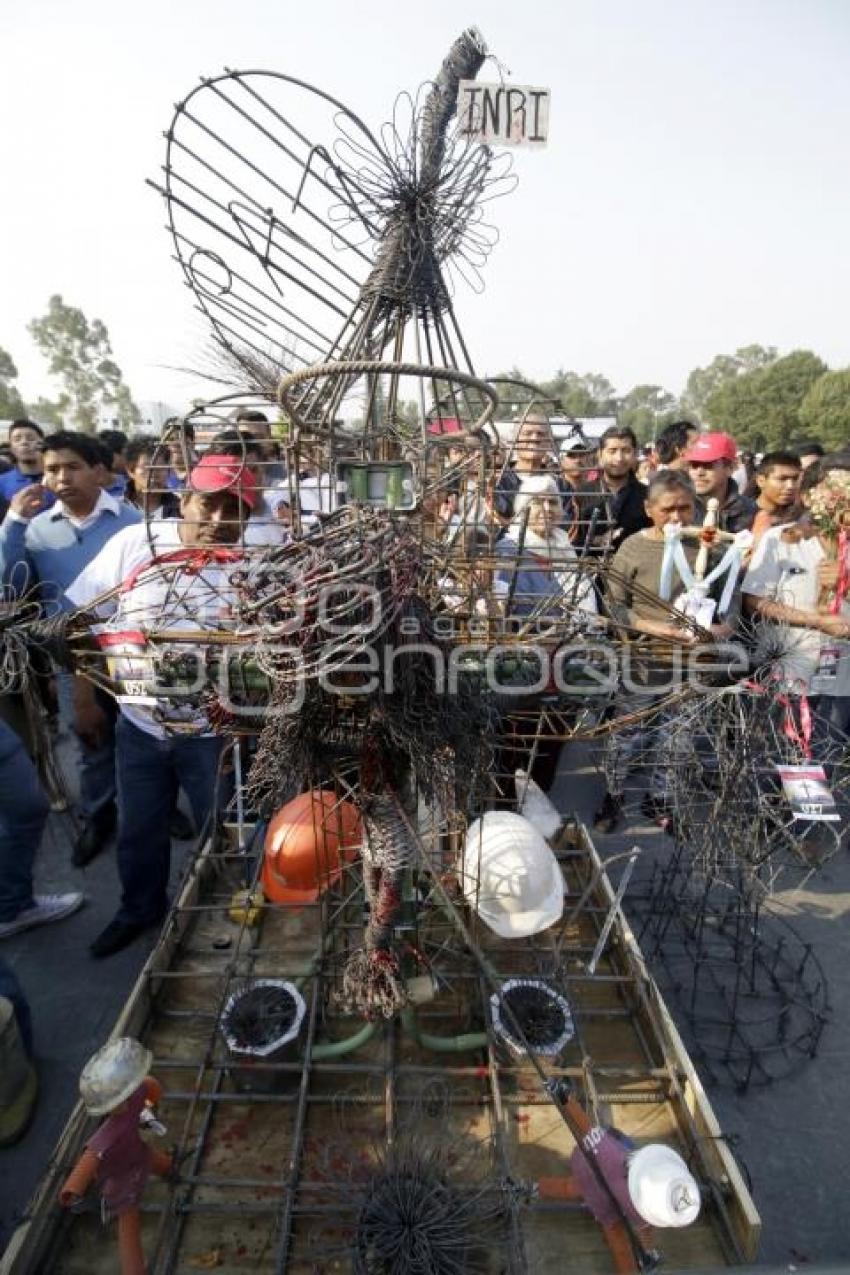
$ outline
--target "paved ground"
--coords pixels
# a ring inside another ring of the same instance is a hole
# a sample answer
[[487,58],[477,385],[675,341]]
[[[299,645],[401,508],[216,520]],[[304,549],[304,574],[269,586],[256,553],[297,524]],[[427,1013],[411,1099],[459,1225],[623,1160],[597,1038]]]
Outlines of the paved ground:
[[[24,1139],[15,1147],[0,1151],[0,1253],[39,1181],[78,1095],[78,1078],[84,1062],[107,1037],[154,942],[154,936],[144,937],[131,947],[104,962],[91,960],[87,946],[112,917],[117,907],[119,891],[113,847],[108,848],[83,871],[70,866],[72,829],[68,815],[51,814],[36,867],[36,889],[45,893],[81,888],[88,898],[83,909],[67,920],[2,941],[2,955],[16,972],[32,1007],[40,1095],[34,1119]],[[175,843],[173,874],[178,875],[189,847]]]
[[[752,1177],[756,1200],[765,1224],[761,1259],[785,1270],[810,1263],[850,1261],[850,1211],[846,1206],[847,1147],[850,1143],[850,1104],[847,1099],[850,1045],[850,855],[835,861],[804,888],[780,894],[779,902],[806,940],[813,942],[829,979],[834,1016],[817,1057],[796,1076],[739,1097],[722,1088],[709,1090],[724,1132],[738,1136],[738,1149]],[[76,1096],[77,1079],[84,1060],[105,1039],[153,942],[142,941],[107,962],[92,962],[86,946],[113,914],[118,894],[113,852],[109,850],[82,873],[71,868],[66,820],[53,815],[38,864],[38,886],[45,889],[85,888],[90,900],[84,910],[66,922],[4,941],[1,949],[28,991],[34,1014],[41,1096],[35,1120],[19,1146],[0,1152],[0,1250],[38,1182]],[[589,819],[599,794],[599,783],[582,749],[568,750],[554,796],[560,808]],[[603,856],[636,842],[646,848],[646,856],[663,855],[669,842],[645,828],[597,840]]]

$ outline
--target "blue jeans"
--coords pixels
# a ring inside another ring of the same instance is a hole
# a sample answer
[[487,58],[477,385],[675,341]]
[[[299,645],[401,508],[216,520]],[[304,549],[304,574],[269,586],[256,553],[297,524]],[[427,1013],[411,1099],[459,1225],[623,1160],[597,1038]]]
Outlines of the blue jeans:
[[36,770],[19,737],[4,721],[0,720],[0,922],[7,922],[32,905],[33,866],[35,855],[40,843],[49,811],[48,801],[41,787]]
[[823,717],[828,724],[830,738],[835,744],[847,746],[845,737],[850,733],[850,696],[821,696],[817,702],[817,710]]
[[[110,696],[98,689],[95,693],[96,700],[106,719],[107,725],[102,741],[94,748],[77,737],[80,755],[80,810],[86,819],[90,819],[100,810],[116,798],[115,752],[115,735],[116,703]],[[60,710],[63,718],[73,728],[74,714],[72,697],[73,675],[59,671],[57,675],[57,688]]]
[[169,820],[174,789],[178,783],[188,796],[199,833],[213,807],[219,761],[224,742],[223,738],[177,736],[161,739],[135,727],[124,715],[119,715],[116,731],[116,772],[118,795],[118,821],[117,862],[123,892],[117,919],[130,923],[148,925],[161,919],[168,907],[167,888],[169,879],[171,843]]

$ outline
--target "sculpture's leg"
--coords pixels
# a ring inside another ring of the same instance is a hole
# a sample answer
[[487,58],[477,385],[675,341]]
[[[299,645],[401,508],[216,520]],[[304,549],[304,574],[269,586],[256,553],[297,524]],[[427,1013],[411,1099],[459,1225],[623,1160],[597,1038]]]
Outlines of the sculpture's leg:
[[[640,1270],[628,1232],[620,1220],[601,1227],[614,1263],[614,1268],[618,1275],[629,1275]],[[647,1252],[651,1250],[653,1239],[651,1228],[642,1226],[637,1232],[642,1245]]]
[[150,1147],[150,1165],[151,1173],[162,1178],[168,1177],[172,1171],[173,1167],[173,1158],[168,1154]]
[[122,1213],[118,1219],[118,1235],[120,1266],[121,1275],[146,1275],[146,1268],[141,1241],[141,1214],[137,1207]]

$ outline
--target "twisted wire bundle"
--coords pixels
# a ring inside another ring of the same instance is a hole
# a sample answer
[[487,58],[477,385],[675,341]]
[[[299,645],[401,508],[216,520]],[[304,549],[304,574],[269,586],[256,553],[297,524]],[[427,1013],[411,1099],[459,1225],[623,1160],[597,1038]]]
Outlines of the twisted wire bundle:
[[0,622],[0,695],[19,693],[29,685],[39,654],[52,658],[61,668],[72,668],[72,656],[69,644],[74,633],[82,627],[79,618],[68,612],[58,612],[46,618],[42,616],[41,607],[35,595],[0,605],[0,612],[5,611]]
[[362,802],[362,814],[365,832],[362,851],[364,888],[369,909],[369,918],[364,937],[364,948],[349,959],[343,972],[340,1004],[350,1012],[356,1012],[370,1020],[379,1017],[392,1018],[407,1004],[408,998],[401,974],[398,956],[393,947],[393,932],[399,913],[405,872],[414,865],[417,855],[407,821],[403,818],[397,793],[369,794]]
[[480,270],[497,238],[495,229],[482,223],[482,204],[514,188],[510,157],[470,141],[454,118],[460,79],[474,79],[487,52],[479,33],[471,28],[455,41],[432,84],[424,85],[415,98],[404,92],[397,98],[391,120],[382,128],[379,146],[344,116],[338,117],[339,135],[334,144],[334,162],[325,170],[328,183],[339,199],[329,212],[330,220],[349,236],[360,234],[361,241],[372,240],[378,244],[374,267],[362,290],[365,296],[376,296],[384,305],[406,304],[441,311],[450,303],[440,267],[447,264],[474,286],[480,286]]

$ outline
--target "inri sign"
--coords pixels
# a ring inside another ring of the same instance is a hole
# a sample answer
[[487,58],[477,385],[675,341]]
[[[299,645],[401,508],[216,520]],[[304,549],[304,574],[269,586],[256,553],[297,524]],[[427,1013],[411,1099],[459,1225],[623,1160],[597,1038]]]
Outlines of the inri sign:
[[541,146],[546,144],[548,137],[550,90],[510,84],[490,84],[472,80],[460,80],[457,109],[460,132],[471,140],[487,144],[523,146]]

